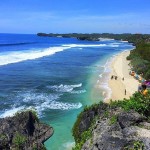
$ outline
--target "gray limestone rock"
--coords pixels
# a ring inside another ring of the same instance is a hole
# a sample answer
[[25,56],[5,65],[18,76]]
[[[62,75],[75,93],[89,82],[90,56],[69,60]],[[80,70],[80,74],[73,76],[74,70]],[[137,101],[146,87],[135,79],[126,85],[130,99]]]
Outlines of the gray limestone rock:
[[8,117],[1,119],[0,120],[0,150],[6,149],[9,150],[14,149],[29,150],[35,148],[38,150],[42,149],[43,145],[43,144],[46,140],[52,136],[53,132],[53,128],[45,124],[39,122],[38,118],[30,111],[26,111],[28,112],[23,112],[19,113],[13,117]]
[[[136,143],[140,145],[137,146],[141,146],[141,150],[146,150],[150,149],[150,130],[136,126],[139,125],[144,125],[141,127],[145,127],[145,126],[149,127],[149,123],[145,122],[146,118],[134,111],[126,112],[116,110],[116,112],[113,110],[110,111],[114,114],[117,114],[117,120],[113,124],[109,123],[111,122],[111,118],[110,115],[107,119],[105,118],[102,119],[100,116],[100,118],[96,123],[92,133],[92,138],[86,141],[84,145],[82,146],[82,150],[124,150],[126,146],[127,147],[130,149],[130,148],[134,148],[134,147]],[[144,144],[144,148],[143,146]]]

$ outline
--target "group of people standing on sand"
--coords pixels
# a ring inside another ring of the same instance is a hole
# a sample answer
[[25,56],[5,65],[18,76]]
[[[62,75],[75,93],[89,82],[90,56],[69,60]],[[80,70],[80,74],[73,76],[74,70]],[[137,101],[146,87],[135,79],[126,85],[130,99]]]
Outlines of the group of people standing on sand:
[[[111,77],[111,81],[113,79],[117,80],[119,78],[117,76],[113,75]],[[125,94],[126,96],[127,92],[125,88],[124,94]],[[124,82],[124,77],[122,79]]]
[[112,74],[111,79],[113,79],[117,80],[118,77],[114,75],[113,76]]
[[[146,96],[148,94],[148,90],[146,85],[143,83],[141,83],[138,87],[138,93],[139,91],[142,95]],[[113,79],[117,80],[119,78],[115,75],[112,75],[111,77],[111,81]],[[125,88],[124,93],[124,95],[127,95],[127,92]],[[124,81],[124,77],[123,76],[122,81]]]

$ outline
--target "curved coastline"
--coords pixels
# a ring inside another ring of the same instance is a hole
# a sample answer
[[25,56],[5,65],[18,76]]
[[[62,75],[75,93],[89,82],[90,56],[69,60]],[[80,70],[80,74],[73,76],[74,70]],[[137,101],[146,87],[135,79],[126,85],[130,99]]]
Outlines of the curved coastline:
[[[129,72],[131,68],[128,64],[129,64],[129,61],[126,60],[126,58],[129,54],[132,49],[128,49],[130,50],[124,50],[120,52],[114,53],[116,54],[111,55],[107,58],[105,60],[102,66],[101,62],[97,62],[96,67],[97,65],[97,69],[101,69],[104,71],[101,71],[99,75],[97,73],[95,77],[94,75],[92,78],[94,86],[91,92],[91,97],[92,101],[97,102],[102,101],[108,103],[111,101],[109,100],[121,100],[125,98],[129,98],[135,91],[137,91],[138,86],[139,82],[129,75]],[[117,80],[115,80],[115,78],[111,80],[111,77],[112,75],[117,76]],[[122,79],[124,76],[124,82]],[[126,96],[125,93],[125,88],[126,90]],[[131,82],[131,86],[130,84]]]
[[[129,65],[130,61],[126,60],[126,57],[130,54],[130,50],[126,50],[118,54],[112,59],[112,63],[110,65],[111,70],[109,74],[108,85],[108,86],[111,90],[111,92],[110,97],[105,98],[104,101],[104,102],[109,103],[111,99],[112,101],[116,100],[121,100],[125,98],[129,98],[137,90],[139,83],[138,81],[133,78],[133,77],[129,75],[129,70],[130,72],[131,68]],[[116,75],[117,77],[117,79],[114,78]],[[111,78],[113,75],[113,78],[112,80]]]

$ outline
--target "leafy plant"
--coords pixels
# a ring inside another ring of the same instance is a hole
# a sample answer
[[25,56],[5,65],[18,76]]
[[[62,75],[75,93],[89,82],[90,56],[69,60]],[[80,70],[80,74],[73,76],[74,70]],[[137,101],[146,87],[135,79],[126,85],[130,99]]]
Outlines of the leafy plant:
[[92,137],[92,128],[92,127],[88,129],[90,130],[84,131],[81,135],[81,140],[77,142],[76,143],[75,147],[72,148],[72,150],[81,150],[82,147],[85,142]]
[[108,118],[109,116],[109,111],[106,110],[104,113],[104,117]]
[[26,137],[17,132],[14,137],[13,139],[13,143],[18,149],[22,148],[23,145],[26,141],[27,140]]
[[110,118],[110,125],[115,124],[117,121],[117,117],[118,116],[114,115]]
[[34,142],[34,145],[32,146],[32,150],[40,150],[38,149],[42,150],[46,150],[46,147],[43,145],[42,144],[39,148]]
[[128,145],[124,147],[124,150],[144,150],[144,143],[141,141],[134,141],[132,142]]
[[140,41],[139,43],[139,40],[136,44],[136,48],[135,49],[131,51],[129,56],[127,56],[127,60],[131,60],[131,62],[130,62],[134,70],[139,74],[142,72],[143,72],[143,77],[146,79],[150,79],[150,43],[144,41]]
[[15,116],[21,118],[19,117],[20,115],[20,114],[24,113],[24,115],[30,112],[32,113],[36,121],[39,121],[38,116],[38,115],[35,109],[31,108],[33,109],[23,110],[21,110],[15,113]]
[[132,98],[131,96],[130,99],[125,99],[120,101],[116,101],[112,102],[111,100],[110,106],[112,107],[114,106],[121,107],[125,110],[128,111],[132,109],[133,109],[141,114],[143,114],[145,116],[149,116],[150,114],[150,93],[149,93],[145,96],[144,97],[141,93],[137,92],[138,93],[133,94]]

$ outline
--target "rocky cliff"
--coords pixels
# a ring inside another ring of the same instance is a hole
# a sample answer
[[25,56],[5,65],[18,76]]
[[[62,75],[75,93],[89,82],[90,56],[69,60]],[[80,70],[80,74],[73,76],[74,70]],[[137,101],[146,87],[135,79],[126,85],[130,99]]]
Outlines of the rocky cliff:
[[77,150],[81,150],[79,149],[86,150],[149,150],[150,148],[150,124],[147,117],[144,116],[140,114],[134,110],[125,111],[120,107],[111,107],[110,105],[104,104],[99,104],[85,109],[78,117],[73,129],[73,134],[75,138],[76,143],[76,147],[72,149]]
[[27,111],[25,112],[18,113],[13,117],[8,117],[1,119],[0,120],[0,150],[17,150],[15,149],[24,150],[34,150],[32,149],[40,150],[45,149],[43,145],[44,141],[45,141],[52,136],[53,132],[53,131],[52,127],[42,123],[40,123],[36,115],[31,111]]

